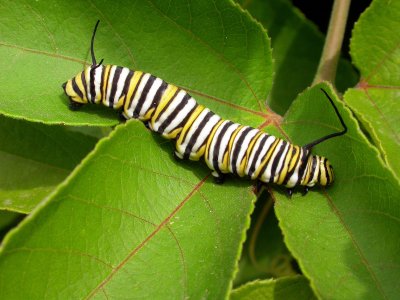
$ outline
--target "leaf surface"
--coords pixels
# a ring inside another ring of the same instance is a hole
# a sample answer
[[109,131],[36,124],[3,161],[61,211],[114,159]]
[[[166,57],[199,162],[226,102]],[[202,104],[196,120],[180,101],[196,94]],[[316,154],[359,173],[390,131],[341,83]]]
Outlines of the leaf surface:
[[[241,243],[248,223],[254,197],[247,183],[233,180],[221,187],[212,183],[207,170],[196,163],[177,163],[172,159],[170,143],[149,132],[138,121],[133,121],[118,127],[109,138],[105,138],[42,209],[33,213],[13,235],[9,235],[2,250],[0,261],[0,296],[7,299],[42,298],[125,297],[148,297],[160,299],[168,295],[173,298],[222,298],[227,294]],[[19,264],[24,268],[24,278],[20,278]],[[22,285],[30,288],[17,288]]]
[[48,126],[0,116],[0,208],[24,213],[28,213],[55,188],[58,184],[62,182],[73,169],[93,148],[97,140],[77,132],[71,132],[59,126]]
[[[60,123],[72,125],[88,125],[106,126],[117,124],[115,113],[98,107],[85,107],[78,114],[67,109],[67,97],[63,95],[61,84],[81,71],[85,62],[90,61],[88,50],[93,27],[98,18],[102,21],[96,36],[95,49],[98,58],[104,58],[106,63],[124,66],[151,73],[188,90],[194,97],[214,109],[219,108],[220,113],[242,120],[255,126],[260,123],[266,112],[264,104],[272,84],[272,58],[268,40],[261,26],[229,1],[208,2],[189,1],[186,6],[180,1],[147,0],[133,3],[129,1],[85,3],[78,1],[67,2],[57,1],[50,6],[46,3],[38,1],[27,4],[17,1],[3,6],[0,15],[3,22],[0,26],[0,55],[5,58],[0,65],[4,71],[0,76],[4,87],[0,92],[0,112],[9,116],[48,123]],[[31,83],[21,89],[20,81]],[[119,17],[123,10],[125,18]],[[12,71],[14,76],[6,75]]]
[[[400,218],[399,185],[392,173],[385,167],[376,150],[364,136],[356,121],[342,103],[336,100],[336,104],[350,131],[345,135],[322,143],[314,148],[315,153],[326,156],[334,166],[335,180],[332,186],[306,196],[296,195],[289,200],[284,194],[276,194],[276,202],[275,209],[289,249],[298,260],[301,268],[305,275],[310,278],[311,284],[318,296],[322,298],[357,298],[368,297],[376,299],[394,298],[399,292],[396,280],[400,274],[397,238],[400,234],[399,222]],[[309,132],[313,132],[314,139],[332,132],[341,131],[340,124],[332,109],[322,95],[317,102],[320,85],[305,92],[294,102],[285,118],[283,128],[297,143],[305,144],[311,140]]]
[[[221,187],[212,183],[208,169],[196,163],[176,162],[171,155],[173,149],[170,143],[152,134],[135,120],[117,128],[110,137],[99,143],[97,148],[74,172],[51,198],[35,211],[5,240],[0,257],[0,298],[28,298],[137,297],[164,299],[166,295],[176,298],[224,298],[229,292],[254,199],[249,182],[232,179]],[[22,106],[22,91],[10,88],[4,92],[4,100],[13,95],[13,101],[2,101],[4,111],[9,115],[49,123],[107,125],[116,123],[115,113],[104,114],[89,106],[76,113],[69,111],[59,85],[82,69],[83,60],[87,60],[88,38],[97,19],[103,19],[96,38],[96,55],[113,63],[147,71],[188,89],[195,87],[200,92],[192,94],[202,103],[235,120],[257,125],[263,122],[268,114],[263,104],[271,84],[272,73],[269,43],[264,31],[250,17],[228,1],[213,3],[190,2],[190,6],[182,6],[180,2],[144,1],[133,3],[97,3],[89,5],[79,2],[54,2],[53,6],[38,2],[28,4],[13,3],[4,17],[15,14],[32,16],[25,24],[32,24],[20,30],[22,36],[34,36],[29,39],[16,39],[11,33],[15,24],[2,29],[5,33],[2,48],[18,65],[20,55],[32,63],[15,69],[21,72],[31,71],[31,83],[51,66],[51,82],[45,80],[32,85],[26,105]],[[69,15],[79,16],[79,20],[68,17],[69,23],[60,23],[67,16],[57,14],[67,11]],[[49,94],[36,98],[39,92],[46,88]],[[120,11],[126,11],[128,18],[119,19]],[[20,265],[24,266],[24,278],[20,279]],[[36,14],[49,16],[38,22]],[[47,116],[40,108],[46,106]]]
[[355,65],[359,68],[362,77],[361,81],[356,88],[348,91],[345,96],[345,100],[354,112],[370,136],[374,144],[380,152],[382,158],[400,182],[400,162],[399,158],[400,142],[400,100],[400,37],[398,33],[400,26],[400,3],[396,1],[388,1],[376,0],[362,16],[354,29],[351,41],[351,52]]

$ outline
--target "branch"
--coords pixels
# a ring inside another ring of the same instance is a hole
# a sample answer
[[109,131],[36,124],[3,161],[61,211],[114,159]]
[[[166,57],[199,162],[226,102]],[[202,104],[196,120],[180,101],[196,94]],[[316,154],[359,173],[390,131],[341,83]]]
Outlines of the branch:
[[324,47],[315,78],[314,77],[313,86],[319,82],[324,81],[329,81],[334,85],[339,58],[343,40],[343,38],[347,20],[349,8],[351,0],[335,0],[333,6],[332,12]]

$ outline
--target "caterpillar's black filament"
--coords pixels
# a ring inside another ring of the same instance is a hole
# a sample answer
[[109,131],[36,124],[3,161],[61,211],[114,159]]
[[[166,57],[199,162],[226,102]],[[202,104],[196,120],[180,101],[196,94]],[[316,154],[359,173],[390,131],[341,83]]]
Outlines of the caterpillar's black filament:
[[302,147],[294,145],[257,129],[225,120],[204,106],[199,104],[185,91],[150,74],[114,65],[102,65],[102,61],[97,65],[93,48],[95,32],[97,28],[98,22],[93,33],[91,48],[92,65],[65,83],[63,87],[71,102],[71,108],[76,109],[81,105],[89,103],[105,105],[121,111],[123,117],[127,119],[134,118],[146,122],[151,130],[160,134],[167,139],[172,139],[176,141],[175,156],[185,159],[198,160],[203,157],[207,165],[213,171],[212,175],[221,180],[224,173],[232,173],[241,177],[248,176],[252,179],[267,183],[275,183],[291,188],[297,186],[311,187],[317,184],[324,186],[331,184],[334,179],[332,166],[326,158],[311,154],[311,148],[324,140],[346,133],[347,128],[328,94],[323,90],[331,102],[344,128],[342,132],[332,134],[317,140]]

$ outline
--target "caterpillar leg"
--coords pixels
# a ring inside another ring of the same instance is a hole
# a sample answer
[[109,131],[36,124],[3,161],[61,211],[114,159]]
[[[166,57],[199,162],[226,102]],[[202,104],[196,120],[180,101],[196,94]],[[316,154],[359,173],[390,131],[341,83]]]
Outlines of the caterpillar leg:
[[120,121],[123,122],[125,122],[127,119],[123,110],[122,110],[118,112],[118,116]]
[[174,150],[173,155],[176,160],[182,160],[183,158],[182,154],[178,153],[180,152],[175,151]]
[[263,182],[259,180],[257,180],[254,186],[254,193],[257,195],[263,190],[261,189],[267,185]]
[[213,170],[212,175],[214,178],[214,182],[217,184],[223,184],[223,183],[225,179],[225,175],[216,171],[214,171]]
[[304,190],[302,194],[304,196],[308,193],[309,189],[309,187],[305,186]]
[[149,121],[143,121],[144,126],[149,130],[151,130],[149,123]]
[[287,194],[289,197],[290,198],[291,198],[293,193],[293,189],[292,188],[288,188],[287,190]]
[[79,110],[78,109],[82,106],[84,105],[82,103],[72,102],[72,100],[69,104],[69,109],[73,111]]

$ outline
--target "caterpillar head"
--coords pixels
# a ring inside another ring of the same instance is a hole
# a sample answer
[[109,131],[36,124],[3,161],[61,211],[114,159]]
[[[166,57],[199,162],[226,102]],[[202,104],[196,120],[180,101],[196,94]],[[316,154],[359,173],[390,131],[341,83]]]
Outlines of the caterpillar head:
[[[324,186],[330,185],[334,180],[333,168],[330,163],[326,158],[318,156],[309,156],[307,164],[302,166],[306,168],[304,173],[304,177],[302,178],[301,185],[311,187],[317,184]],[[323,142],[332,138],[340,136],[346,134],[348,129],[334,102],[329,95],[325,90],[321,88],[322,91],[330,102],[335,111],[335,112],[343,127],[342,131],[329,134],[314,141],[302,147],[308,154],[313,147]]]
[[101,100],[100,84],[103,65],[99,64],[99,65],[87,67],[85,70],[79,73],[74,77],[61,85],[65,93],[69,98],[70,102],[69,106],[71,110],[75,110],[85,104],[90,103],[99,103]]
[[304,180],[304,185],[311,187],[317,184],[323,186],[329,185],[334,181],[334,177],[333,168],[328,159],[324,157],[314,155],[309,157],[309,158],[303,180]]
[[88,103],[87,90],[87,82],[85,78],[85,73],[92,67],[88,67],[87,69],[79,73],[74,77],[62,84],[62,88],[63,88],[65,93],[69,98],[70,102],[69,106],[71,110],[75,110],[83,105]]

